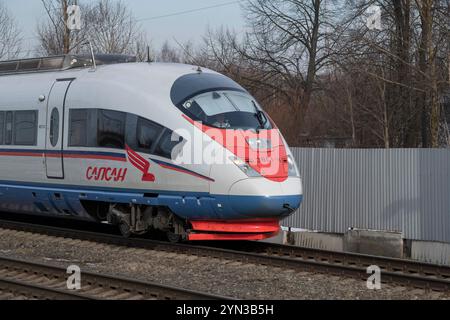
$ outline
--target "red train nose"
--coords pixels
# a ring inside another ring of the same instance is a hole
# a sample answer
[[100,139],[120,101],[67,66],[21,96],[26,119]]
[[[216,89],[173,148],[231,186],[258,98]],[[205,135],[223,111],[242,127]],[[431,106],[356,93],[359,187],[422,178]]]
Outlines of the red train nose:
[[188,236],[188,240],[192,241],[205,240],[260,240],[276,236],[279,232],[280,228],[278,219],[261,219],[257,220],[246,220],[224,221],[213,220],[197,221],[191,221],[192,229]]

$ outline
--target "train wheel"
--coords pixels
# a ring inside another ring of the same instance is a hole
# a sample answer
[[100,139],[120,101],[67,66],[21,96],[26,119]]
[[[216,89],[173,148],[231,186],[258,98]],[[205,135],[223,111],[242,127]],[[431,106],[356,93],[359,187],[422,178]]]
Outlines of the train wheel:
[[131,236],[131,231],[130,226],[126,223],[120,223],[119,225],[119,229],[123,237],[128,238]]
[[169,242],[173,243],[177,243],[181,241],[181,236],[172,232],[166,232],[166,236]]

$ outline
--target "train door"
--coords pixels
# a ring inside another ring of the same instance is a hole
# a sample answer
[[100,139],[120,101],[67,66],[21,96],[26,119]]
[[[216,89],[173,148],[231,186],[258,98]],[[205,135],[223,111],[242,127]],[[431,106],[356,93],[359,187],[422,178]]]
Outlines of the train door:
[[63,150],[63,144],[64,116],[66,95],[69,87],[73,79],[68,80],[57,80],[52,87],[47,105],[47,115],[46,138],[46,147],[45,160],[47,177],[55,179],[64,179]]

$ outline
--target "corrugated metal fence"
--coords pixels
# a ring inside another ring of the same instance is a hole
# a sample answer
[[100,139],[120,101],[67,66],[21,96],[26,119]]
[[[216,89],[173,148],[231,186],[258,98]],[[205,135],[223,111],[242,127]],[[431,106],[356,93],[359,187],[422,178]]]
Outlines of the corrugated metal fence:
[[292,216],[283,221],[283,226],[336,233],[343,233],[350,227],[403,232],[405,238],[411,239],[450,242],[450,150],[440,149],[315,149],[293,148],[293,153],[297,160],[302,177],[304,190],[304,201],[300,209]]

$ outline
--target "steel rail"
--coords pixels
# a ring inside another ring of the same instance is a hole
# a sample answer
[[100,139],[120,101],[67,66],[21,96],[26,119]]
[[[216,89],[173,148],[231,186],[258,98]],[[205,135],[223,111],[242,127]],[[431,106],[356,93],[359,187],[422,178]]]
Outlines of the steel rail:
[[324,262],[332,264],[339,264],[353,266],[367,267],[373,265],[377,265],[383,272],[400,272],[413,275],[417,275],[440,278],[446,280],[450,280],[450,266],[433,264],[419,261],[396,258],[371,255],[347,252],[343,252],[287,245],[249,241],[241,245],[239,251],[249,252],[263,254],[271,256],[287,257],[291,258]]
[[178,244],[138,238],[129,238],[108,234],[17,222],[0,220],[0,228],[19,230],[59,237],[91,241],[107,244],[133,248],[139,248],[162,251],[228,260],[244,263],[291,269],[316,273],[322,273],[356,278],[367,280],[367,267],[371,265],[378,265],[382,271],[381,278],[382,283],[386,283],[440,291],[450,291],[449,267],[436,265],[414,261],[358,254],[337,252],[255,242],[240,243],[242,247],[232,250],[223,248],[223,244],[194,245]]
[[44,300],[82,300],[89,299],[88,297],[84,297],[75,293],[69,293],[59,289],[47,287],[41,285],[23,282],[24,281],[13,280],[0,277],[0,301],[2,296],[8,296],[12,299],[22,297],[29,299]]
[[221,296],[149,282],[139,281],[127,278],[99,274],[88,272],[81,272],[81,289],[76,291],[67,289],[67,269],[33,262],[24,260],[0,257],[0,291],[7,292],[16,292],[20,295],[38,299],[75,299],[98,300],[108,299],[123,300],[232,300],[228,297]]

